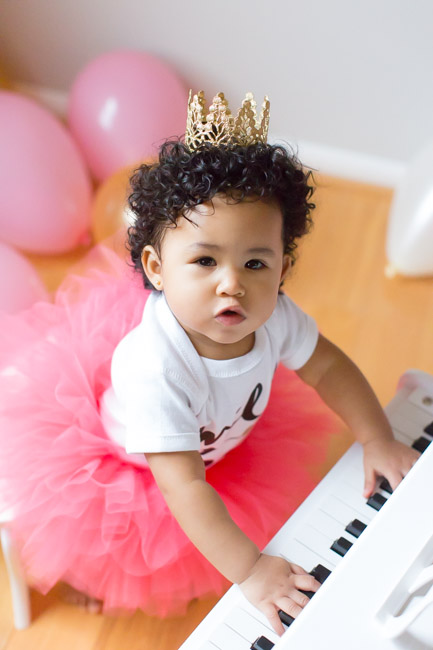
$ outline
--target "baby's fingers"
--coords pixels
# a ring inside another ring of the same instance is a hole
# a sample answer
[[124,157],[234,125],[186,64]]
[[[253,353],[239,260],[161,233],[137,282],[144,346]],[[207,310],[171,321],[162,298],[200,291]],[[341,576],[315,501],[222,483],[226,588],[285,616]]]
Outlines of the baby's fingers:
[[373,468],[368,468],[365,470],[364,487],[363,496],[368,499],[373,493],[375,489],[376,483],[376,474]]
[[309,575],[302,567],[298,565],[291,562],[289,562],[289,565],[292,572],[297,575]]
[[[281,636],[285,630],[278,613],[281,610],[294,619],[301,612],[303,607],[290,597],[281,597],[278,601],[275,606],[267,604],[260,607],[261,611],[265,614],[276,633]],[[294,596],[299,600],[306,599],[307,603],[309,599],[304,596],[304,595],[297,592],[299,596]]]
[[[292,602],[298,607],[302,609],[309,603],[310,598],[306,594],[301,592],[296,589],[290,591],[287,597],[282,600]],[[281,609],[292,616],[295,616],[289,612],[281,605]],[[296,615],[300,612],[296,609]],[[306,591],[308,590],[303,590]]]
[[284,633],[285,629],[278,614],[279,609],[274,606],[270,604],[269,604],[258,607],[266,617],[270,623],[275,632],[280,636]]
[[[299,591],[311,592],[315,592],[320,588],[320,584],[312,575],[307,573],[303,573],[295,576],[293,583],[295,589],[287,594],[293,597],[294,591],[298,594],[303,597],[304,595]],[[299,602],[299,597],[293,599],[304,607],[308,601],[308,597],[306,602],[302,598]]]
[[295,589],[292,589],[287,597],[280,597],[276,603],[277,607],[276,613],[278,618],[275,618],[275,610],[271,611],[271,608],[265,608],[270,615],[267,614],[264,609],[262,610],[268,618],[275,631],[280,635],[283,633],[284,629],[279,616],[278,611],[282,610],[286,614],[293,618],[293,619],[297,617],[304,607],[308,604],[310,599],[306,595]]
[[408,474],[410,470],[418,459],[420,454],[414,450],[409,450],[414,453],[408,453],[397,468],[391,468],[384,473],[385,477],[388,481],[393,491],[397,488],[403,478]]
[[389,471],[385,477],[388,481],[393,491],[396,489],[405,475],[403,472],[399,471],[392,471],[394,472]]
[[403,477],[406,476],[406,475],[415,464],[420,457],[421,453],[414,449],[409,449],[409,453],[408,453],[407,457],[402,465],[402,471]]

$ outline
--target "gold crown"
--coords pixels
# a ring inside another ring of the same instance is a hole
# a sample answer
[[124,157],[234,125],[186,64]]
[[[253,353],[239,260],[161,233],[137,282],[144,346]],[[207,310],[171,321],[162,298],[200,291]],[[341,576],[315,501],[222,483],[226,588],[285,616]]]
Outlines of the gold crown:
[[238,112],[236,119],[230,112],[227,101],[221,91],[214,97],[208,113],[205,117],[205,98],[203,90],[193,96],[191,90],[189,95],[187,120],[185,138],[185,143],[191,151],[206,143],[216,146],[223,145],[240,145],[245,146],[259,142],[266,143],[269,123],[269,115],[270,103],[268,97],[264,98],[259,120],[257,120],[257,106],[252,93],[247,93]]

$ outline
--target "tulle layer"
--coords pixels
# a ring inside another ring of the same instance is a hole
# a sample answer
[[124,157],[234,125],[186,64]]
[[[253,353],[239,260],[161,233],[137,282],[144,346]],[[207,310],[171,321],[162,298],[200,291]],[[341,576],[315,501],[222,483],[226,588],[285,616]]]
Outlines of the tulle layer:
[[[43,593],[62,580],[104,602],[104,611],[130,611],[140,608],[152,615],[182,613],[190,600],[212,594],[221,595],[229,584],[195,549],[171,515],[148,469],[132,464],[104,432],[97,404],[109,381],[111,353],[122,337],[139,322],[147,294],[141,283],[118,257],[101,248],[94,257],[99,269],[69,279],[59,290],[54,304],[41,303],[16,316],[3,316],[0,322],[0,473],[3,506],[14,508],[13,528],[30,581]],[[265,413],[246,440],[207,472],[207,478],[224,500],[234,520],[262,548],[316,485],[311,468],[323,460],[330,436],[340,430],[340,424],[311,390],[300,382],[295,374],[279,367],[275,378],[270,403]]]

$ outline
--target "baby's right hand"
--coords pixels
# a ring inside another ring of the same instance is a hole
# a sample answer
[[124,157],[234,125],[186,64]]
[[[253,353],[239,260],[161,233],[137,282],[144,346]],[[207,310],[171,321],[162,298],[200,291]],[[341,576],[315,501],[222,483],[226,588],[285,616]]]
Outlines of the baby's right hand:
[[266,616],[277,634],[283,634],[284,628],[278,615],[278,610],[282,610],[294,618],[298,615],[304,606],[309,602],[309,598],[298,590],[315,592],[320,587],[320,583],[296,564],[290,563],[280,557],[261,554],[248,577],[244,580],[239,585],[247,599]]

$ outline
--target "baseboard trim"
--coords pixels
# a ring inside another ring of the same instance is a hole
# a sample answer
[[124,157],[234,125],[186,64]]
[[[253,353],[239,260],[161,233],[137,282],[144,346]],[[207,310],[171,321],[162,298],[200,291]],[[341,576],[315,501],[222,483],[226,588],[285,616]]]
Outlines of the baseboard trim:
[[[324,174],[370,184],[394,188],[398,185],[406,172],[407,167],[405,163],[386,158],[370,155],[355,151],[309,142],[301,141],[295,144],[291,143],[303,164],[312,169]],[[288,143],[286,138],[272,138],[272,142],[279,142]]]

